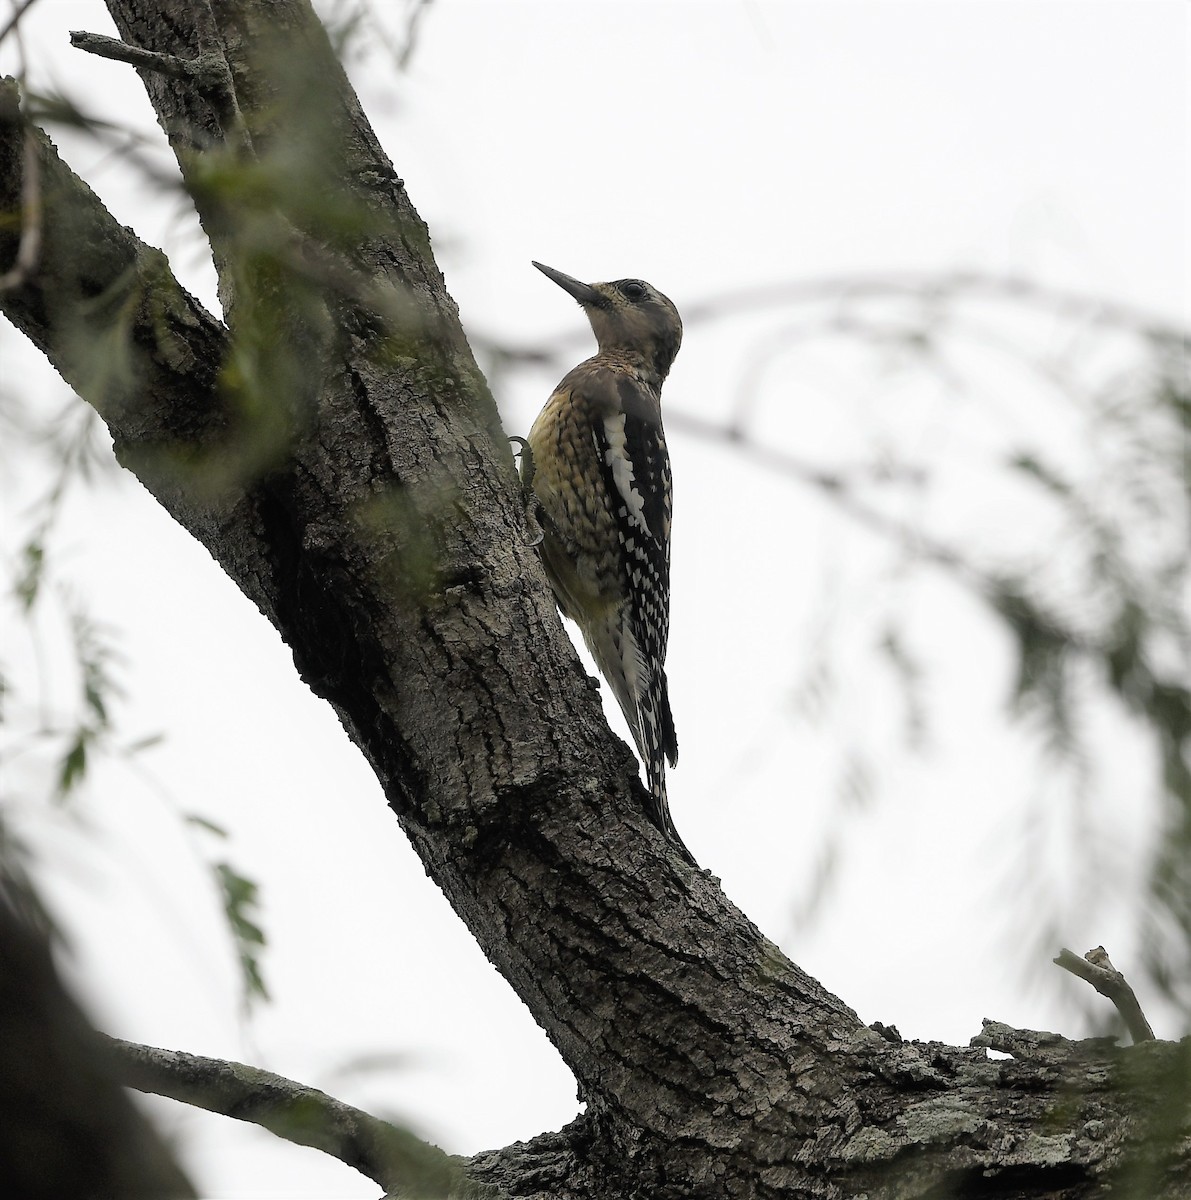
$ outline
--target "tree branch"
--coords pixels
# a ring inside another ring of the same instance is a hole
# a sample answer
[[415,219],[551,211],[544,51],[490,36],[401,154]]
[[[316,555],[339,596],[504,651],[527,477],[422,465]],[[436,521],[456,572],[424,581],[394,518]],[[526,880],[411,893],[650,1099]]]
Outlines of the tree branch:
[[165,1050],[105,1037],[115,1077],[125,1086],[165,1097],[260,1126],[290,1142],[323,1151],[362,1173],[392,1194],[407,1197],[450,1195],[485,1200],[499,1200],[500,1190],[470,1180],[463,1160],[449,1155],[400,1128],[331,1097],[324,1092],[244,1064]]
[[1122,973],[1113,966],[1102,945],[1089,951],[1081,958],[1065,947],[1052,962],[1085,980],[1114,1004],[1125,1023],[1134,1044],[1154,1039],[1154,1034],[1131,987]]
[[148,51],[109,37],[84,31],[70,31],[71,46],[91,54],[177,79],[192,80],[200,88],[214,88],[226,86],[228,79],[225,61],[215,54],[201,54],[191,59]]

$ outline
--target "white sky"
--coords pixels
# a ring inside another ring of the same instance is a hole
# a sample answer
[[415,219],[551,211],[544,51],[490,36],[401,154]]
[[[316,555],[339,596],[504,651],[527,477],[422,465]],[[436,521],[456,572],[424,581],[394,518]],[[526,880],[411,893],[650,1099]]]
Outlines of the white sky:
[[[584,278],[646,277],[683,307],[736,287],[878,271],[973,269],[1016,273],[1188,319],[1188,10],[1180,3],[471,3],[437,0],[425,17],[411,73],[398,78],[380,51],[351,66],[366,109],[434,237],[440,263],[470,332],[526,348],[582,327],[575,305],[528,266],[532,257]],[[471,1152],[558,1127],[576,1114],[573,1080],[428,880],[332,713],[303,690],[279,637],[132,480],[73,502],[57,545],[58,573],[121,633],[128,697],[119,714],[127,739],[162,730],[167,740],[142,758],[151,780],[116,763],[96,769],[79,823],[36,800],[45,773],[27,758],[5,784],[76,947],[72,973],[102,1028],[137,1041],[252,1062],[401,1118],[452,1151]],[[1011,669],[1004,642],[970,603],[938,583],[908,594],[904,615],[933,671],[933,753],[917,759],[898,750],[892,694],[853,639],[870,609],[898,592],[871,537],[840,538],[840,523],[809,493],[689,436],[671,433],[676,485],[674,616],[669,667],[682,754],[670,797],[683,838],[764,931],[868,1020],[896,1023],[905,1036],[966,1042],[986,1017],[1079,1035],[1078,984],[1045,963],[1058,946],[1039,925],[1079,952],[1102,941],[1125,967],[1148,817],[1132,782],[1142,762],[1134,738],[1090,714],[1107,758],[1091,819],[1116,846],[1109,900],[1097,906],[1037,908],[1051,890],[1062,900],[1077,811],[1049,797],[1028,846],[1017,834],[1045,788],[1021,739],[1002,730]],[[919,448],[963,446],[934,398],[903,389],[842,398],[838,359],[778,359],[763,379],[761,419],[784,448],[837,462],[873,450],[872,427]],[[154,1104],[209,1197],[374,1196],[375,1186],[325,1159],[228,1121]],[[67,29],[112,30],[100,3],[42,0],[23,22],[33,84],[67,86],[104,115],[156,132],[134,72],[69,49]],[[239,1021],[234,967],[200,857],[179,830],[177,812],[199,812],[232,832],[227,856],[262,886],[272,1004]],[[664,397],[671,411],[723,418],[756,347],[791,318],[774,313],[691,327]],[[171,206],[75,135],[55,140],[123,222],[166,249],[187,286],[215,305],[201,246]],[[825,621],[836,629],[844,698],[823,724],[799,722],[791,700]],[[0,330],[6,390],[48,409],[65,400],[65,387],[7,325]],[[842,832],[845,848],[829,901],[807,929],[793,915],[825,846]],[[836,797],[843,754],[861,745],[874,757],[881,783],[871,801],[842,808]],[[500,394],[508,430],[523,433],[555,380],[528,373]],[[3,480],[6,550],[38,485],[33,462]],[[996,526],[975,489],[950,492],[952,528]],[[31,654],[5,632],[4,663],[29,678]],[[994,372],[987,393],[1024,427],[1037,415],[1015,410]],[[358,1056],[397,1056],[391,1070],[342,1073]],[[398,27],[403,5],[376,5]]]

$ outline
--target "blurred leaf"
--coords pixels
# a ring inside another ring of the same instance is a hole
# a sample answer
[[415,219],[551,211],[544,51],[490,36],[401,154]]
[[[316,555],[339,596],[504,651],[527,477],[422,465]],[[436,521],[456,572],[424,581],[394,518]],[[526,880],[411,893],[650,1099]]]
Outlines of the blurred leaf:
[[221,839],[227,839],[229,835],[227,830],[221,826],[202,816],[193,813],[186,815],[185,819],[187,823],[203,829]]
[[133,756],[162,744],[166,739],[166,734],[159,732],[132,741],[121,748],[122,753],[127,756]]
[[905,708],[905,736],[907,744],[912,750],[921,750],[925,744],[928,728],[924,689],[925,671],[920,661],[909,649],[901,632],[894,624],[888,624],[877,641],[877,648],[892,668],[895,676],[900,685]]
[[20,554],[20,569],[12,588],[23,610],[27,613],[32,609],[38,597],[44,575],[45,555],[44,545],[40,533],[24,545]]
[[85,727],[80,727],[76,732],[67,752],[61,760],[57,785],[57,795],[60,800],[68,797],[81,783],[85,775],[87,764],[87,749],[91,734]]
[[876,782],[871,763],[866,755],[860,750],[854,747],[845,753],[842,773],[839,781],[840,797],[845,807],[852,810],[864,810],[870,806],[876,791]]
[[245,1005],[249,1005],[253,999],[269,1000],[260,965],[259,950],[266,945],[266,936],[250,915],[258,904],[258,887],[254,882],[239,874],[227,862],[215,864],[213,869],[224,898],[224,912],[239,954],[244,990]]

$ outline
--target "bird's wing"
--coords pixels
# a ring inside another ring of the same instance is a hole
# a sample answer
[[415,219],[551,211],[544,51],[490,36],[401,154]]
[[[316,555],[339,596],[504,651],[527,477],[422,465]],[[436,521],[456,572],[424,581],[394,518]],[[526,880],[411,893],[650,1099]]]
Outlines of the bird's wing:
[[672,507],[671,469],[657,394],[629,374],[603,369],[592,373],[579,386],[584,390],[592,411],[592,431],[598,458],[622,542],[633,547],[623,558],[643,571],[641,580],[625,580],[630,595],[655,596],[663,602],[658,613],[639,612],[636,617],[646,621],[660,615],[661,643],[657,648],[659,661],[664,658],[668,628],[669,552]]
[[622,374],[615,382],[618,405],[604,408],[601,417],[593,422],[593,437],[625,552],[623,556],[629,624],[644,670],[645,687],[636,700],[647,711],[661,748],[673,764],[677,757],[677,743],[670,711],[664,664],[668,644],[672,489],[671,470],[657,395],[635,380]]

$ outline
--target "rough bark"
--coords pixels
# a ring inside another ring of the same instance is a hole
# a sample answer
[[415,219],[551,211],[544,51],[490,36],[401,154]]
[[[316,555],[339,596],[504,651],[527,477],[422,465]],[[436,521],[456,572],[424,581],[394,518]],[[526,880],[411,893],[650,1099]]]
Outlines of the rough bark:
[[[43,246],[36,270],[0,299],[0,307],[107,421],[119,458],[212,555],[285,637],[305,682],[329,702],[380,778],[388,801],[431,875],[576,1075],[587,1110],[565,1130],[473,1159],[472,1176],[519,1197],[1171,1196],[1191,1191],[1191,1141],[1172,1118],[1165,1082],[1191,1075],[1188,1043],[1123,1049],[992,1029],[1014,1059],[991,1062],[983,1049],[900,1043],[864,1027],[850,1009],[786,959],[725,897],[714,879],[683,864],[646,820],[634,758],[610,732],[560,623],[531,546],[509,448],[418,219],[305,0],[108,0],[124,41],[170,59],[139,69],[213,248],[227,324],[207,313],[171,278],[165,260],[116,223],[35,130],[44,206]],[[0,132],[0,202],[7,213],[19,209],[23,129],[9,91]],[[93,352],[117,313],[127,322],[128,371],[95,372]],[[16,230],[6,224],[0,243],[0,271],[15,259]],[[268,406],[246,381],[267,379]]]

